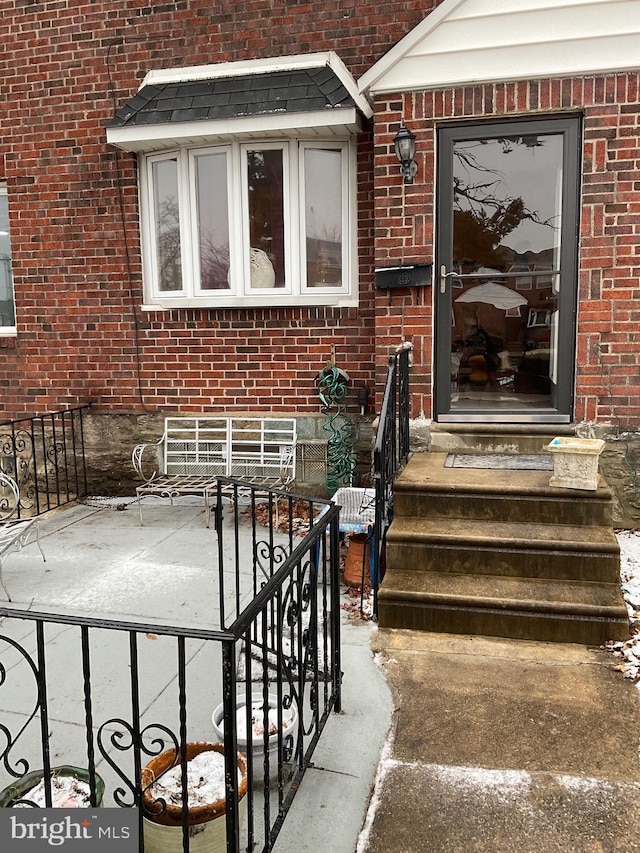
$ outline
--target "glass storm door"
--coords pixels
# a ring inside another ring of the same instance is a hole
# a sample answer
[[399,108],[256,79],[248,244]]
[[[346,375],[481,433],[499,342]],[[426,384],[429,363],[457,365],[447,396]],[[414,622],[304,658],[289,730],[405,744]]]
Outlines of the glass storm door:
[[436,420],[447,422],[568,422],[572,416],[577,279],[579,118],[565,118],[450,126],[440,129],[437,216],[435,379]]

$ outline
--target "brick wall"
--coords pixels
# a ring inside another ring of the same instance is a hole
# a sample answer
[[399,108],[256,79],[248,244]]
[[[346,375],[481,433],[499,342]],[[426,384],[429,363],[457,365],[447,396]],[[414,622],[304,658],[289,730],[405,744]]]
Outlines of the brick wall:
[[152,3],[147,0],[94,0],[87,2],[16,0],[0,17],[2,99],[0,103],[0,178],[8,185],[18,339],[0,339],[0,412],[6,417],[94,401],[94,411],[154,411],[279,410],[318,411],[313,379],[332,354],[357,385],[374,383],[374,326],[371,138],[365,133],[359,145],[359,249],[361,301],[359,309],[181,310],[141,314],[142,297],[135,159],[106,146],[104,127],[117,108],[136,91],[146,72],[153,68],[192,65],[334,49],[356,78],[438,4],[413,0],[385,5],[357,0],[313,2],[253,0],[223,4],[197,0]]
[[[432,261],[434,252],[434,199],[435,127],[437,120],[548,114],[580,111],[584,117],[581,242],[580,247],[576,405],[575,420],[610,424],[621,429],[637,430],[640,417],[640,345],[638,331],[640,312],[640,135],[639,74],[635,73],[560,80],[545,80],[489,85],[381,98],[376,106],[375,129],[376,265]],[[376,339],[379,347],[378,374],[383,375],[385,341],[387,350],[406,339],[414,341],[415,353],[412,380],[414,415],[431,414],[432,294],[428,291],[377,293]],[[391,143],[402,117],[418,137],[418,174],[414,185],[402,185]]]
[[[580,110],[585,116],[582,233],[580,263],[576,419],[636,426],[640,412],[638,357],[638,203],[638,74],[482,86],[382,98],[376,107],[375,136],[364,133],[358,142],[358,250],[361,298],[359,309],[206,309],[143,313],[135,158],[107,146],[103,127],[151,69],[334,49],[357,78],[439,3],[414,0],[384,5],[358,0],[314,2],[251,0],[223,5],[204,0],[95,0],[88,2],[17,0],[0,16],[2,98],[0,102],[0,178],[8,184],[19,333],[17,339],[0,338],[0,412],[6,417],[94,401],[94,411],[216,411],[220,409],[318,412],[314,377],[332,354],[357,385],[382,385],[388,352],[407,338],[414,343],[414,415],[431,415],[432,295],[430,288],[407,291],[374,291],[374,265],[433,261],[435,124],[438,119],[506,116]],[[413,186],[401,183],[391,141],[402,115],[419,136],[419,173]]]

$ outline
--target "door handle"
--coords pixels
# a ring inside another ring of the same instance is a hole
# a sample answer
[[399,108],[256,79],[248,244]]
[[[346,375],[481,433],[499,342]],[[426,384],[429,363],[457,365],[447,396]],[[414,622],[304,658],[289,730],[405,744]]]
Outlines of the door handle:
[[446,292],[446,281],[448,277],[454,277],[458,276],[458,273],[451,271],[447,271],[445,265],[441,265],[440,272],[440,293],[443,294]]

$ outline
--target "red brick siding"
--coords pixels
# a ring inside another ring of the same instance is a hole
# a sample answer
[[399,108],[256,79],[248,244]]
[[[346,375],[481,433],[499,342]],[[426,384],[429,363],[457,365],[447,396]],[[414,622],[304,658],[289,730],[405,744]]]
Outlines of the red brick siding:
[[359,144],[359,257],[361,301],[357,309],[180,310],[143,314],[135,159],[106,146],[104,127],[118,107],[135,92],[147,70],[334,49],[357,78],[438,4],[414,0],[385,5],[359,0],[325,0],[321,3],[263,0],[217,4],[204,0],[177,0],[154,3],[147,0],[94,0],[83,2],[17,0],[0,17],[2,97],[0,101],[0,177],[8,186],[18,329],[17,340],[0,339],[0,410],[4,417],[92,401],[103,410],[278,410],[319,411],[314,378],[332,354],[357,385],[374,384],[374,324],[371,136],[365,132]]
[[[376,105],[374,140],[376,155],[375,177],[376,261],[378,265],[432,261],[434,252],[434,146],[436,122],[447,119],[551,114],[566,111],[580,111],[584,121],[576,398],[575,421],[599,421],[636,430],[640,416],[640,176],[640,74],[632,73],[584,78],[507,83],[384,97]],[[432,294],[430,289],[418,295],[404,291],[377,293],[376,326],[378,376],[381,380],[387,352],[405,339],[414,341],[413,396],[414,415],[431,414],[431,372]],[[413,185],[402,185],[391,143],[402,117],[418,138],[418,174]]]

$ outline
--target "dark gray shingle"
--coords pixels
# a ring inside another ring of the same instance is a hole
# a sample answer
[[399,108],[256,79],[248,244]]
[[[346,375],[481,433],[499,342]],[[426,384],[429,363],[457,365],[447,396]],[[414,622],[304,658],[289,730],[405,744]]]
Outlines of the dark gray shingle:
[[110,128],[184,121],[212,120],[238,116],[290,112],[301,112],[354,106],[354,101],[341,81],[330,67],[325,66],[321,68],[302,69],[290,71],[250,74],[232,77],[145,86],[119,110],[109,124]]

